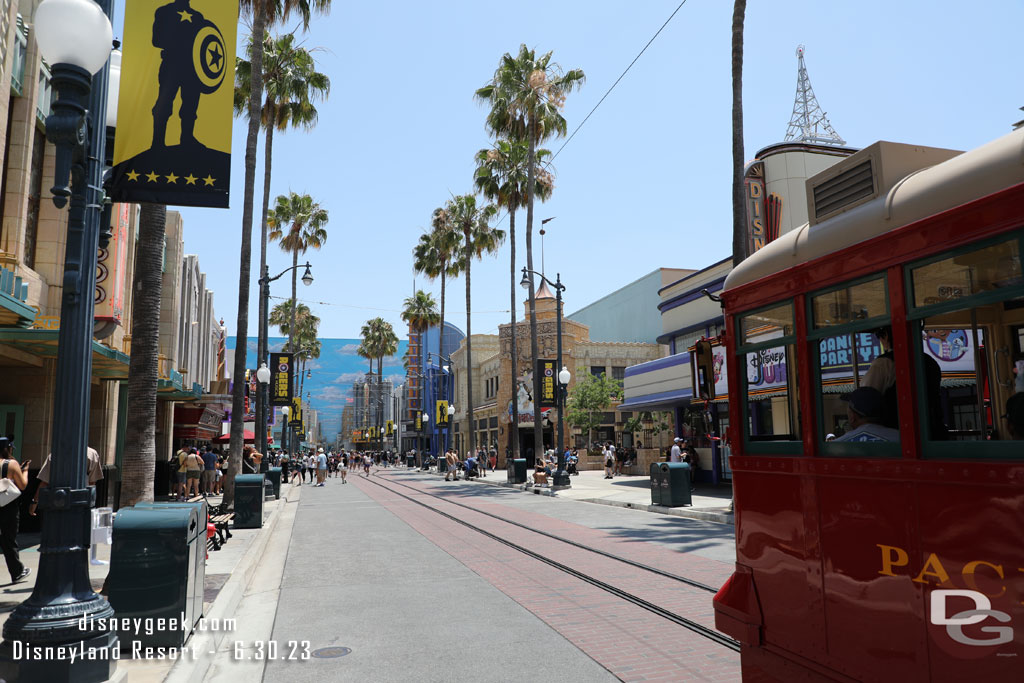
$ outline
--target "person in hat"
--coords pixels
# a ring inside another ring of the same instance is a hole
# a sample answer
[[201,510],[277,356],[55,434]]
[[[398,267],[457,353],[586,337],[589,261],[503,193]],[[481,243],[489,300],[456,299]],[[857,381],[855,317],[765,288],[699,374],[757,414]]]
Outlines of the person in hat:
[[675,437],[671,448],[670,453],[669,461],[676,463],[681,462],[681,447],[682,439],[679,437]]
[[867,386],[863,386],[841,397],[847,404],[848,431],[834,440],[838,442],[899,442],[899,430],[882,425],[885,408],[885,400],[883,394],[875,388]]

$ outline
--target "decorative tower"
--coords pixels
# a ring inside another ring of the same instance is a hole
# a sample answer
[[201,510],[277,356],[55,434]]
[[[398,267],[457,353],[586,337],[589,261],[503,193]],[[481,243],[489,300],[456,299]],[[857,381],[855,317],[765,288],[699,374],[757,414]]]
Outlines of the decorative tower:
[[792,141],[828,145],[843,146],[847,143],[836,133],[817,101],[810,82],[804,59],[804,45],[798,45],[796,52],[798,59],[798,79],[794,107],[785,138],[786,142]]

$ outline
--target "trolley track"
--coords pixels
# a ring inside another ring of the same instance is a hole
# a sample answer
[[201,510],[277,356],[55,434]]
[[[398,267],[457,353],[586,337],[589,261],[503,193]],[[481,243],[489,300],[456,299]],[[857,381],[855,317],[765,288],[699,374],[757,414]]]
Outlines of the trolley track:
[[[567,565],[474,525],[468,522],[390,487],[371,477],[366,480],[391,493],[418,505],[504,545],[563,572],[691,631],[705,638],[736,652],[740,650],[739,642],[710,628]],[[395,481],[389,478],[389,482],[412,490],[421,495],[426,495],[500,521],[609,558],[703,590],[715,592],[714,588],[698,582],[609,553],[589,547],[525,525],[507,520],[492,514]]]

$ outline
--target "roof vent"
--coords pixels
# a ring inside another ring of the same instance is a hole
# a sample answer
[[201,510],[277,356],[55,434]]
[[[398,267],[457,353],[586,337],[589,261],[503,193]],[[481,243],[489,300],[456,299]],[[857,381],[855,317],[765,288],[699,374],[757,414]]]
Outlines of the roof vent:
[[879,141],[846,158],[807,180],[807,189],[809,224],[813,226],[827,219],[870,201],[886,193],[910,174],[937,164],[959,155],[959,151]]

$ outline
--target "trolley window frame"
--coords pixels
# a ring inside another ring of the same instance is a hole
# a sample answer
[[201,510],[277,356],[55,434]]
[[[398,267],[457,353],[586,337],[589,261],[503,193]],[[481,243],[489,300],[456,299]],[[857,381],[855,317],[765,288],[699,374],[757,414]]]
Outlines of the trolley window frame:
[[[793,406],[793,395],[798,389],[796,378],[799,331],[796,324],[797,299],[791,297],[774,301],[769,304],[734,314],[734,322],[738,340],[744,335],[744,321],[747,317],[789,305],[791,313],[791,333],[750,344],[744,343],[737,344],[735,352],[741,371],[737,379],[740,383],[740,402],[742,439],[744,454],[756,455],[801,456],[805,455],[803,440],[799,423],[801,419],[799,405]],[[787,374],[786,385],[789,417],[792,439],[751,440],[750,428],[749,391],[746,363],[746,354],[780,346],[785,349]]]
[[[955,299],[922,306],[914,306],[915,289],[913,275],[915,269],[992,246],[1017,241],[1018,258],[1024,259],[1024,226],[1019,226],[999,235],[973,242],[905,264],[903,268],[906,285],[904,294],[907,313],[907,321],[919,324],[927,318],[943,314],[969,310],[980,306],[993,305],[1024,297],[1024,283]],[[992,441],[938,441],[930,438],[930,420],[926,392],[918,392],[916,409],[920,429],[919,444],[920,457],[927,460],[966,461],[1024,461],[1024,442],[1004,440]],[[916,343],[913,350],[916,377],[924,377],[924,348]],[[1004,406],[991,404],[990,408],[995,415],[1002,415]],[[964,451],[970,447],[974,450],[983,451],[980,455],[964,457]]]
[[[815,399],[813,405],[816,413],[815,420],[818,430],[815,442],[817,454],[827,457],[881,458],[897,459],[901,457],[902,440],[906,437],[902,434],[899,442],[827,442],[824,437],[829,431],[825,424],[824,393],[821,389],[822,377],[819,345],[823,339],[872,331],[892,323],[891,291],[887,271],[883,269],[869,274],[806,293],[806,340],[812,360],[811,376]],[[815,328],[814,301],[816,297],[839,291],[877,280],[881,280],[884,292],[885,314],[832,326]],[[859,384],[854,377],[855,388]]]

